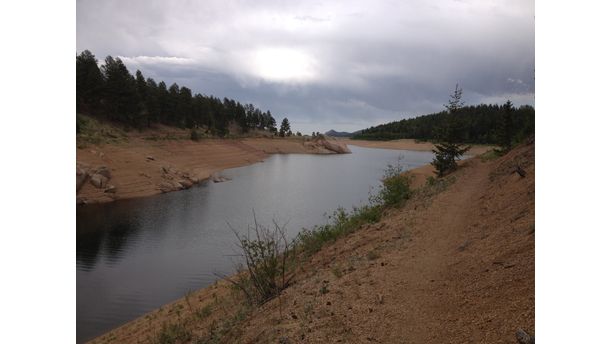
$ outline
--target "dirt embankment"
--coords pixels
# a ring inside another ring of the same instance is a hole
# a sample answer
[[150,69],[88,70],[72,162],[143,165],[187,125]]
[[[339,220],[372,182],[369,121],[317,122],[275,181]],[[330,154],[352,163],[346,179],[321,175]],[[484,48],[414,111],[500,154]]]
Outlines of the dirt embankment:
[[277,298],[251,311],[240,304],[240,294],[223,282],[196,292],[96,339],[96,343],[113,342],[130,343],[151,342],[162,333],[180,334],[180,338],[205,342],[272,343],[516,343],[515,332],[520,327],[533,334],[535,309],[534,294],[535,179],[534,144],[520,147],[495,160],[485,161],[477,157],[466,161],[459,170],[435,187],[427,185],[401,208],[388,211],[379,223],[365,226],[352,234],[326,246],[301,267],[294,283]]
[[212,177],[216,181],[224,180],[217,174],[225,169],[247,165],[262,161],[271,154],[280,153],[328,154],[351,153],[345,145],[332,139],[308,140],[304,138],[284,138],[208,139],[193,141],[186,139],[164,139],[157,141],[148,139],[142,135],[138,136],[133,135],[126,138],[125,142],[96,145],[90,145],[84,148],[77,148],[77,203],[91,203],[108,202],[114,200],[147,196],[184,189]]
[[[344,138],[340,140],[349,145],[353,145],[362,147],[405,150],[426,151],[430,151],[434,149],[434,144],[430,142],[417,141],[413,139],[405,139],[385,141],[355,140]],[[491,149],[493,146],[485,145],[471,145],[471,149],[466,153],[470,155],[477,155],[482,154]]]

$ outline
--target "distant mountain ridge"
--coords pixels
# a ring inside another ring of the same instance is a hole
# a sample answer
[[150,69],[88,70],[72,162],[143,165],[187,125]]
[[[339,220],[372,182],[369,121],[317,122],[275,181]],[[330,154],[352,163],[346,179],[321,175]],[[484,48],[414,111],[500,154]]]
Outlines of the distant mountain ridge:
[[333,137],[351,137],[357,134],[361,134],[361,130],[351,133],[347,132],[339,132],[332,129],[326,132],[325,131],[325,135]]

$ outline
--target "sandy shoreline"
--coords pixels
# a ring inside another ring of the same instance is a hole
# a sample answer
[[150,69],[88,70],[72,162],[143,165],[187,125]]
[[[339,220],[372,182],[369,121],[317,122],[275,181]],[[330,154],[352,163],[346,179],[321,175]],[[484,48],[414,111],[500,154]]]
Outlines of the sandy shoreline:
[[[336,154],[327,144],[346,146],[353,145],[362,147],[422,151],[431,151],[434,147],[432,143],[408,139],[388,141],[373,141],[330,138],[317,142],[301,137],[279,138],[205,139],[197,142],[183,139],[177,140],[147,140],[144,135],[139,136],[133,135],[126,142],[97,145],[90,145],[84,148],[77,148],[77,185],[77,204],[105,203],[117,200],[144,197],[184,189],[218,175],[223,170],[262,162],[271,154]],[[95,186],[91,179],[83,183],[78,183],[79,173],[87,170],[89,174],[104,166],[111,177],[103,186]],[[467,154],[476,155],[486,152],[492,146],[476,145]]]
[[188,188],[192,185],[206,180],[225,169],[243,166],[261,162],[271,154],[337,154],[319,144],[300,138],[284,138],[207,139],[196,142],[189,140],[168,140],[154,141],[133,137],[128,142],[100,145],[92,145],[85,148],[77,148],[77,169],[93,171],[103,166],[107,168],[111,177],[104,187],[97,187],[89,180],[77,189],[77,203],[82,204],[110,202],[116,200],[143,197]]
[[[413,139],[405,139],[386,141],[353,140],[351,139],[344,138],[340,140],[348,145],[352,145],[370,148],[393,149],[403,150],[424,151],[430,151],[434,149],[434,144],[430,142],[418,142]],[[494,147],[493,146],[487,145],[472,145],[471,149],[469,150],[467,154],[472,155],[478,155],[484,153]]]

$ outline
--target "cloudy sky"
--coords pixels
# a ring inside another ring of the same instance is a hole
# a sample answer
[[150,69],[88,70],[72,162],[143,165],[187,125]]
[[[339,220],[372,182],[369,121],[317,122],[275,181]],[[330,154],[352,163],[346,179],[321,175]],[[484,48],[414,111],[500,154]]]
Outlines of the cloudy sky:
[[534,104],[534,0],[481,0],[327,1],[233,1],[77,0],[77,53],[89,48],[101,61],[106,55],[120,56],[133,73],[139,68],[146,76],[170,84],[174,82],[203,94],[232,98],[244,103],[252,103],[264,110],[269,109],[278,120],[288,116],[294,130],[305,132],[335,130],[352,131],[394,120],[440,111],[457,81],[464,90],[464,98],[468,104],[504,102],[507,98],[518,104]]

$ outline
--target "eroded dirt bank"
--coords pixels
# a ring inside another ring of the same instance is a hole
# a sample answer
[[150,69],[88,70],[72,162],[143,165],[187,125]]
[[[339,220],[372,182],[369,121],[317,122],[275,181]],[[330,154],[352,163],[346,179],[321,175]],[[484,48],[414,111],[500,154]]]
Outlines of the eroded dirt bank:
[[195,142],[186,139],[153,141],[138,137],[128,137],[126,142],[88,146],[84,148],[77,148],[77,203],[92,203],[109,202],[114,200],[147,196],[184,189],[212,177],[216,182],[224,179],[218,174],[224,169],[243,166],[263,161],[269,154],[282,153],[326,154],[351,153],[345,145],[332,139],[307,140],[300,138],[284,138],[206,139]]
[[441,183],[424,187],[401,208],[388,211],[380,222],[363,228],[323,248],[300,268],[294,284],[284,291],[281,297],[253,309],[244,306],[242,296],[224,281],[198,291],[98,338],[93,342],[142,343],[155,342],[163,333],[171,333],[178,342],[297,343],[516,343],[515,332],[520,327],[533,334],[535,309],[534,294],[535,179],[534,148],[533,144],[520,147],[495,160],[484,161],[477,157],[466,161],[459,170]]

